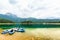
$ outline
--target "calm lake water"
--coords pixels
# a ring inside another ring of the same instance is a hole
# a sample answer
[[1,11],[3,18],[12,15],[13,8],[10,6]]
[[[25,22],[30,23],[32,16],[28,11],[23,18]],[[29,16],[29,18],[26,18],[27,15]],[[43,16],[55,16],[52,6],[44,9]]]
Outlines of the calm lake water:
[[60,28],[60,25],[56,25],[48,24],[49,25],[45,24],[46,25],[42,24],[13,24],[15,25],[12,24],[10,25],[0,25],[0,28],[7,29],[17,27],[29,28]]

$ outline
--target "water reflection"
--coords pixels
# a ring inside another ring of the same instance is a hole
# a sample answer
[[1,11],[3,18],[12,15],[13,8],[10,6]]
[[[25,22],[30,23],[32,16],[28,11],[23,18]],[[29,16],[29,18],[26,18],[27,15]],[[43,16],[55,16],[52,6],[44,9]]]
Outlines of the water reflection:
[[0,28],[6,29],[7,28],[12,28],[16,27],[21,28],[19,27],[28,28],[56,28],[60,27],[60,25],[54,25],[48,24],[50,25],[38,24],[12,24],[10,25],[0,25]]

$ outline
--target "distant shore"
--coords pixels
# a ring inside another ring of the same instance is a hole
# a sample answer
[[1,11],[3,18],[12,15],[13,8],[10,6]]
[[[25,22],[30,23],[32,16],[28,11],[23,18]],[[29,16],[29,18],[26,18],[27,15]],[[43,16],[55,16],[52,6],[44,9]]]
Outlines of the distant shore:
[[16,24],[38,24],[49,25],[47,24],[56,25],[60,25],[60,23],[0,23],[0,25],[5,25]]

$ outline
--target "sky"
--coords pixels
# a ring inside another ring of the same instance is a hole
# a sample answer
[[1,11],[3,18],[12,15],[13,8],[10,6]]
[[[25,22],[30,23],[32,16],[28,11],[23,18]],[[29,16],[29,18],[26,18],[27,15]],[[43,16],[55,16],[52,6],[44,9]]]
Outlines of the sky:
[[56,18],[60,18],[60,0],[0,0],[0,14],[4,14],[8,13],[8,12],[13,14],[17,16],[22,18],[26,18],[31,17],[37,18],[41,19],[39,18],[45,19],[46,18],[51,19]]

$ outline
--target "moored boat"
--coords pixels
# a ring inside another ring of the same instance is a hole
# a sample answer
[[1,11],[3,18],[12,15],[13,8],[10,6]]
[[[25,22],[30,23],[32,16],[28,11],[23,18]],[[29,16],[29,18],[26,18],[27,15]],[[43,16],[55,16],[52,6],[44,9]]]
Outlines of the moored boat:
[[11,29],[5,30],[0,34],[5,34],[9,33],[10,34],[14,34],[16,32],[22,32],[20,33],[25,32],[24,28],[13,28]]

